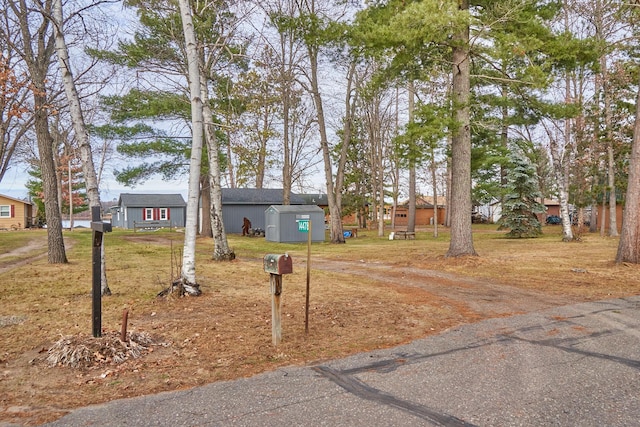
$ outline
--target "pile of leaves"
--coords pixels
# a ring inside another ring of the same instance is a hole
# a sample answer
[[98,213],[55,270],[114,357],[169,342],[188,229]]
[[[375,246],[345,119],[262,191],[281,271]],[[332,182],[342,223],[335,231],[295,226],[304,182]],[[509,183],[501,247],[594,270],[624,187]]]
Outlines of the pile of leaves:
[[130,359],[136,359],[150,352],[153,345],[165,345],[155,341],[150,335],[144,332],[131,332],[127,334],[127,341],[122,341],[119,332],[108,332],[97,338],[81,334],[74,336],[65,336],[60,339],[48,350],[46,361],[50,367],[62,366],[75,368],[109,364],[118,364]]

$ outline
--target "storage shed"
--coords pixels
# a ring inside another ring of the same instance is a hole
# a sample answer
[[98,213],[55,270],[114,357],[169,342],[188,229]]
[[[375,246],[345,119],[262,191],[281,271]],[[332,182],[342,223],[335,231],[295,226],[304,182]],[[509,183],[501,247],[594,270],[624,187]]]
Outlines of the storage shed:
[[[266,229],[265,224],[265,210],[272,205],[283,205],[283,189],[278,189],[222,188],[222,210],[224,226],[227,233],[242,233],[243,220],[244,216],[250,220],[253,229]],[[304,200],[297,194],[291,192],[290,199],[290,205],[305,205]]]
[[305,242],[309,239],[306,232],[298,231],[298,220],[312,220],[312,242],[323,242],[325,239],[324,210],[315,205],[272,205],[264,212],[265,220],[265,236],[267,241],[283,243],[298,242]]

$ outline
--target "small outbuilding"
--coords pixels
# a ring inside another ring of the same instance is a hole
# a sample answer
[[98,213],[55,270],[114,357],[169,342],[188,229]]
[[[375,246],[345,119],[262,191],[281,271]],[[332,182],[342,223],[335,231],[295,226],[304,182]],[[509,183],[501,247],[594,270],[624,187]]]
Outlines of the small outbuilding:
[[145,225],[155,228],[160,227],[184,227],[186,216],[186,203],[181,194],[144,194],[122,193],[119,198],[118,205],[111,208],[112,214],[112,225],[118,227],[128,229],[145,228]]
[[[243,218],[247,218],[251,223],[251,228],[265,230],[265,210],[272,205],[283,205],[283,189],[222,188],[222,209],[224,226],[227,233],[241,233],[243,225]],[[290,205],[304,205],[306,201],[296,194],[291,192],[290,199]]]
[[267,241],[283,243],[300,242],[304,242],[308,241],[308,236],[307,232],[299,231],[299,221],[307,221],[311,220],[311,238],[312,242],[323,242],[325,238],[324,210],[315,205],[271,205],[264,213],[266,227],[265,228],[265,237]]

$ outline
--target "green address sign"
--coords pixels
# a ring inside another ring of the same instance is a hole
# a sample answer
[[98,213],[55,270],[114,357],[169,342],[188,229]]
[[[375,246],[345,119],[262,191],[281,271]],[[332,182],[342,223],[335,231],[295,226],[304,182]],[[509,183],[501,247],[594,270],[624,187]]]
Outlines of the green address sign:
[[296,220],[298,224],[298,231],[308,233],[309,231],[309,220],[305,219],[301,219],[303,220]]

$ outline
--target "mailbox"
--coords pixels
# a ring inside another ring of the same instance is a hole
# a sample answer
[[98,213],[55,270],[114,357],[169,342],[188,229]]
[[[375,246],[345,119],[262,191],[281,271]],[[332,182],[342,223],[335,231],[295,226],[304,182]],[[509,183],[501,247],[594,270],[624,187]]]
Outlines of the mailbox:
[[292,258],[287,254],[282,255],[278,254],[268,254],[264,256],[264,271],[268,273],[280,275],[286,274],[290,274],[293,272],[292,263]]

